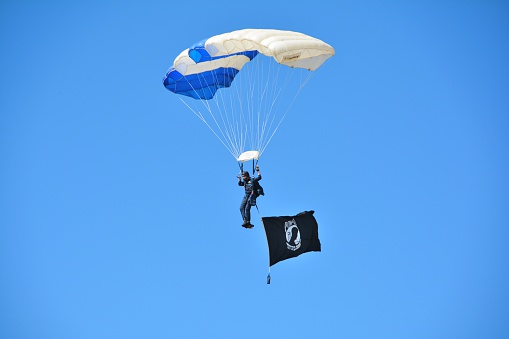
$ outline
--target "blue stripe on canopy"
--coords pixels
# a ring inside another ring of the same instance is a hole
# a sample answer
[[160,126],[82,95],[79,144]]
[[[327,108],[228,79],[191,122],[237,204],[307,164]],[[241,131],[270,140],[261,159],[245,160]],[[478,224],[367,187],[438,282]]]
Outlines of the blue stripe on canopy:
[[219,88],[230,87],[233,80],[239,71],[234,68],[221,68],[196,74],[192,74],[185,76],[173,68],[171,68],[167,74],[163,81],[165,87],[169,90],[175,93],[191,97],[197,99],[207,100],[212,99]]
[[225,58],[235,55],[242,55],[247,56],[251,61],[259,52],[255,50],[251,51],[246,51],[235,53],[223,55],[215,57],[212,57],[206,49],[205,44],[208,39],[204,39],[192,45],[189,49],[188,54],[191,59],[197,63],[198,63]]
[[[167,73],[163,81],[165,87],[172,92],[194,98],[207,100],[212,99],[219,88],[229,87],[239,71],[238,69],[229,67],[218,67],[214,69],[195,74],[184,75],[172,67]],[[233,56],[242,55],[248,57],[250,61],[260,53],[256,50],[250,51],[246,51],[214,57],[211,56],[205,48],[206,39],[196,43],[189,48],[188,55],[195,63],[205,64],[210,61],[228,58]],[[228,65],[225,61],[224,66]]]

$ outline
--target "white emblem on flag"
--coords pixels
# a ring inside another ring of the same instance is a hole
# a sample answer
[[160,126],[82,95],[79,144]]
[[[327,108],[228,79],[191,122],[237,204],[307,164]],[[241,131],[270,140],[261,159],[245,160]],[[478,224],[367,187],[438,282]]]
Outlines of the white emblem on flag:
[[292,220],[285,222],[286,242],[287,248],[290,250],[295,251],[301,247],[301,238],[299,229],[295,220],[296,219],[292,219]]

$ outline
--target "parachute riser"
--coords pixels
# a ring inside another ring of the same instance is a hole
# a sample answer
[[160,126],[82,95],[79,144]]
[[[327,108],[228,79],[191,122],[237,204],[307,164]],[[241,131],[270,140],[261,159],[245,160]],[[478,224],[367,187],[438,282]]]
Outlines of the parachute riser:
[[252,176],[256,175],[255,174],[259,159],[261,153],[258,151],[251,150],[253,151],[248,151],[244,152],[237,157],[237,161],[242,175],[244,171],[244,163],[250,161],[251,161],[252,165]]
[[[255,176],[256,168],[256,167],[258,164],[259,159],[254,159],[252,161],[252,176]],[[244,172],[244,164],[243,162],[239,162],[238,164],[239,166],[241,176]],[[256,160],[256,162],[254,161]]]

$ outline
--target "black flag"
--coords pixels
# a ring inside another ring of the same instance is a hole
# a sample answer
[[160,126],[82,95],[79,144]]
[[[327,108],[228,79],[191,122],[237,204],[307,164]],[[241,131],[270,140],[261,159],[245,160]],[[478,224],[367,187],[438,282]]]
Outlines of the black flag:
[[321,251],[321,245],[318,236],[318,225],[313,215],[315,211],[306,211],[293,216],[263,217],[262,219],[269,247],[270,267],[280,261],[298,256],[303,253],[313,251]]

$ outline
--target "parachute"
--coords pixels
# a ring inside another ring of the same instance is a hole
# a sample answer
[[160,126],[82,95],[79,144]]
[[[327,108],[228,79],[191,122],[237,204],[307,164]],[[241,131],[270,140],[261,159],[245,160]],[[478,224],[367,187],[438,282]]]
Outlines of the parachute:
[[250,160],[258,160],[270,142],[301,90],[307,83],[318,68],[335,53],[334,48],[322,41],[302,33],[270,29],[244,29],[210,37],[193,45],[179,54],[163,79],[163,84],[169,91],[181,95],[181,100],[213,133],[240,164]]

